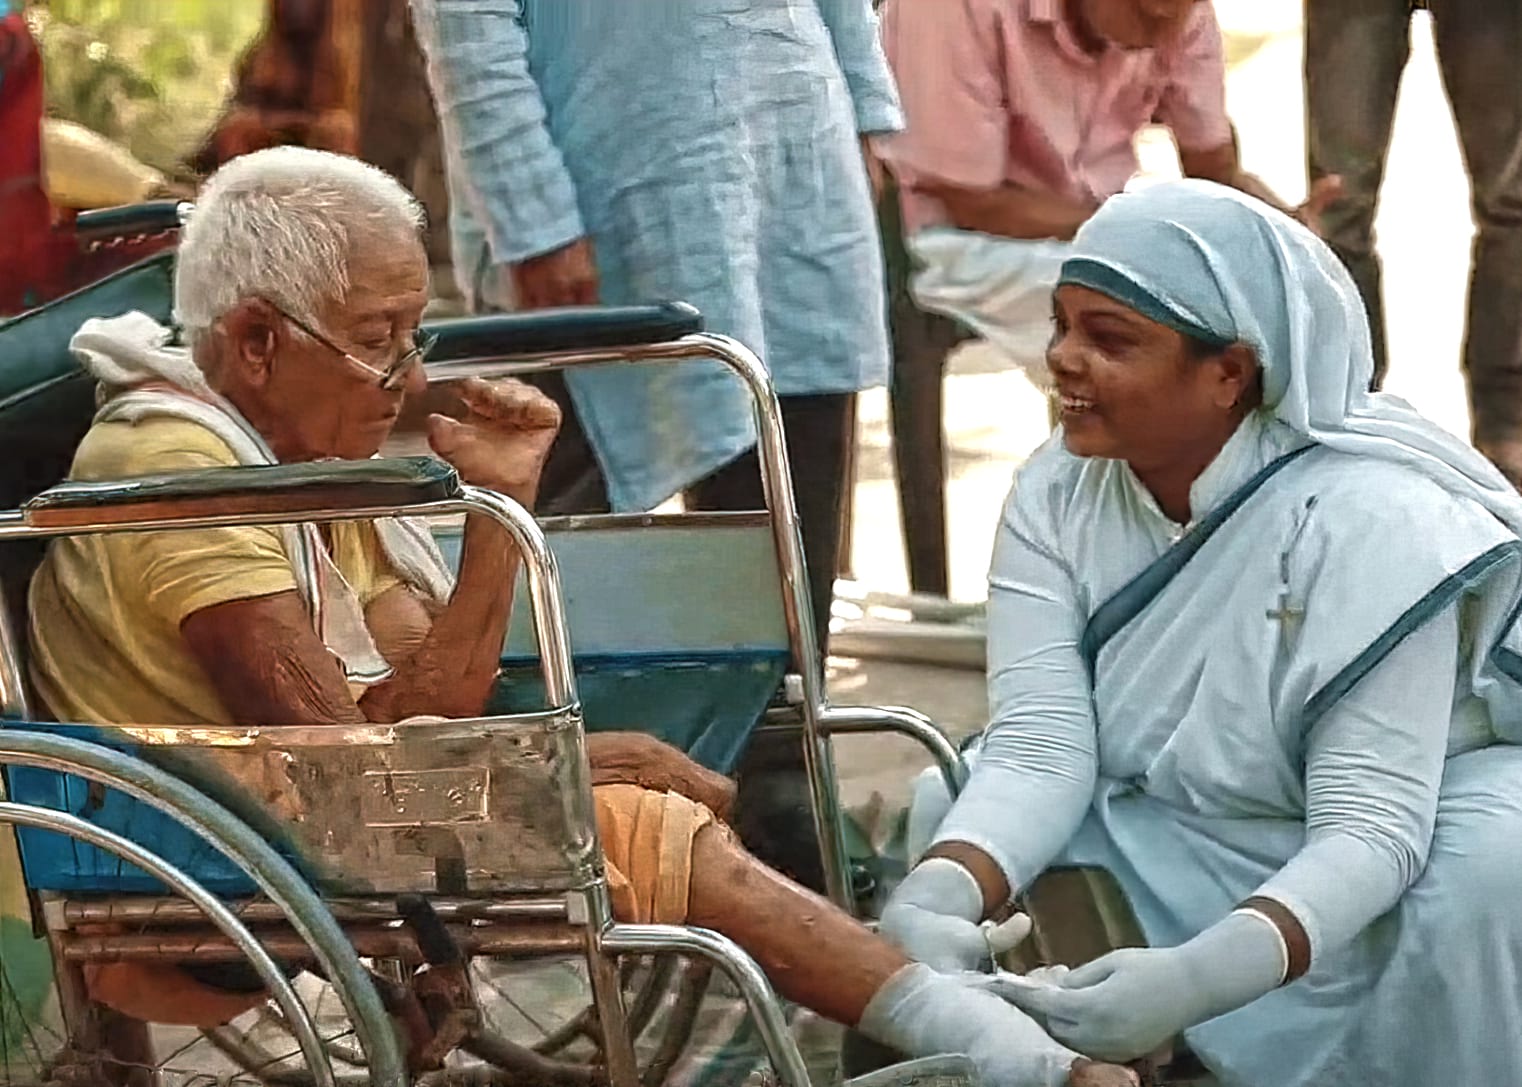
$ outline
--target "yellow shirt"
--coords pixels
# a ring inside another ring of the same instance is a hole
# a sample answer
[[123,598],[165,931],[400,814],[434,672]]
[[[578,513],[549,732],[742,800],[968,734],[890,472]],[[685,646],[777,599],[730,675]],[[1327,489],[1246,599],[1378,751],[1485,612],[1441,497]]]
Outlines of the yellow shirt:
[[[184,619],[211,605],[296,590],[296,581],[276,525],[73,537],[54,540],[31,585],[29,635],[32,679],[46,707],[61,721],[158,725],[232,724],[231,719],[204,670],[189,652],[179,630]],[[70,479],[91,481],[238,464],[231,451],[215,434],[191,421],[164,417],[94,425],[76,452]],[[332,558],[364,607],[400,582],[382,553],[372,525],[361,521],[330,525]]]

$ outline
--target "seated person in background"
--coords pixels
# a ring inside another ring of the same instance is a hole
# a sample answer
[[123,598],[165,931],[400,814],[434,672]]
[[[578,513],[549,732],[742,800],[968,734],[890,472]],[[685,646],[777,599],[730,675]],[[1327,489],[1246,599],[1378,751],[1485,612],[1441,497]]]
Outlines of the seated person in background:
[[[468,518],[457,580],[443,566],[424,528],[399,521],[277,528],[239,527],[56,540],[34,580],[30,600],[33,679],[48,708],[62,721],[229,725],[358,724],[427,715],[481,715],[495,682],[518,558],[505,531],[492,520]],[[423,385],[415,338],[428,293],[418,205],[392,178],[353,159],[286,147],[242,157],[209,180],[179,248],[175,306],[189,337],[189,351],[166,346],[167,331],[139,313],[85,324],[72,342],[76,353],[102,382],[103,406],[78,451],[72,478],[94,480],[179,470],[373,456],[391,432],[404,392]],[[990,1087],[1134,1083],[1129,1070],[1089,1062],[1057,1043],[999,997],[916,963],[816,896],[780,877],[743,851],[722,821],[729,785],[650,738],[615,734],[589,737],[598,820],[618,917],[629,922],[691,923],[724,932],[753,954],[784,995],[908,1053],[969,1053]],[[430,417],[429,443],[466,480],[530,504],[560,417],[552,401],[523,384],[468,382],[464,418]],[[259,998],[208,989],[180,970],[118,964],[91,970],[94,998],[135,1019],[206,1024],[224,1022]]]
[[[1105,199],[1121,191],[1139,166],[1133,141],[1144,127],[1157,121],[1171,129],[1185,175],[1221,182],[1283,207],[1260,180],[1242,170],[1225,101],[1223,37],[1207,0],[888,0],[882,10],[883,43],[900,88],[907,124],[905,131],[873,142],[900,185],[906,243],[918,269],[910,287],[921,307],[958,319],[1009,357],[1044,391],[1049,383],[1043,359],[1051,329],[1050,297],[1072,236]],[[1313,218],[1341,184],[1331,177],[1319,182],[1298,214]]]

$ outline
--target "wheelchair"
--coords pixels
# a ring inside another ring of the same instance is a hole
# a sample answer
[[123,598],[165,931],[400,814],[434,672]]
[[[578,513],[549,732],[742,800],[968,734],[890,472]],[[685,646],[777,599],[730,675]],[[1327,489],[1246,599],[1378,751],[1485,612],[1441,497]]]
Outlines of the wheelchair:
[[[19,868],[22,880],[0,878],[0,1085],[129,1084],[405,1085],[516,1084],[658,1087],[679,1064],[715,969],[741,998],[777,1082],[803,1087],[812,1079],[777,998],[757,964],[725,937],[699,928],[614,921],[594,816],[584,732],[604,727],[650,731],[717,771],[729,771],[757,728],[789,732],[803,747],[830,898],[849,909],[852,898],[830,742],[837,733],[894,732],[922,743],[954,789],[962,776],[957,752],[928,718],[908,709],[832,706],[824,695],[777,401],[763,363],[740,343],[704,331],[701,314],[681,303],[464,318],[431,323],[430,382],[578,366],[712,359],[730,368],[753,397],[767,509],[739,513],[603,515],[538,521],[508,498],[465,484],[431,457],[228,469],[88,484],[61,482],[94,412],[93,381],[71,360],[66,343],[84,319],[138,310],[169,323],[174,252],[168,249],[0,325],[0,790],[0,877]],[[50,721],[26,689],[25,589],[48,538],[71,535],[404,516],[427,517],[446,556],[457,558],[464,513],[500,522],[522,553],[518,602],[504,637],[501,680],[488,717],[397,725],[239,728],[86,725]],[[215,1028],[144,1027],[90,1001],[87,972],[119,961],[178,966],[252,995],[248,1011]],[[161,205],[80,216],[90,234],[159,234],[187,208]],[[934,1061],[906,1066],[892,1082],[966,1082],[966,1069]],[[558,1019],[526,1006],[528,992],[560,994]]]

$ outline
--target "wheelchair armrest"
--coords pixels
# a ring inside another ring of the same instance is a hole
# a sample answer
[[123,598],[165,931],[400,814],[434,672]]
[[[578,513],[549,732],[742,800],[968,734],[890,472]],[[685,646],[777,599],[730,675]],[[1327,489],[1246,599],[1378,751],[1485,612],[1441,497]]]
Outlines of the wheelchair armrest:
[[39,528],[85,528],[153,522],[171,518],[220,517],[261,517],[273,513],[314,514],[364,508],[396,508],[457,498],[462,489],[455,469],[429,456],[361,461],[317,462],[274,466],[217,468],[98,482],[65,482],[38,495],[21,507],[26,523]]
[[428,362],[451,362],[472,359],[532,355],[662,343],[703,331],[705,321],[697,309],[683,302],[672,302],[647,305],[609,307],[587,306],[447,319],[427,323],[426,330],[438,338],[428,357]]
[[176,200],[159,200],[135,204],[80,212],[74,220],[73,231],[80,242],[109,242],[113,240],[149,236],[179,229],[182,223],[181,208],[187,206]]

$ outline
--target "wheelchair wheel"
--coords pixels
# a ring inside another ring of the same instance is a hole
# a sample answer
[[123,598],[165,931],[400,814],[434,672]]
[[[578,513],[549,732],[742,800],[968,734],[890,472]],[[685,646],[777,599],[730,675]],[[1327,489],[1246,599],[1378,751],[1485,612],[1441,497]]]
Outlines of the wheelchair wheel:
[[[144,762],[104,747],[55,735],[0,729],[0,765],[20,792],[25,773],[60,772],[89,784],[85,803],[0,803],[0,1087],[169,1087],[263,1083],[210,1044],[197,1025],[243,1019],[273,1001],[290,1027],[286,1040],[303,1057],[314,1085],[340,1087],[332,1049],[346,1040],[364,1055],[365,1083],[406,1087],[407,1075],[392,1026],[337,923],[300,876],[248,827],[199,792]],[[259,895],[233,903],[219,898],[189,872],[206,869],[214,857],[228,861],[262,887]],[[154,834],[133,820],[153,818],[162,834],[165,816],[199,842],[169,861],[153,850]],[[108,829],[79,817],[111,807],[129,813]],[[13,827],[24,837],[31,891],[22,886]],[[159,891],[152,897],[113,890],[136,882]],[[335,1014],[313,999],[326,990],[343,1012]],[[308,966],[335,982],[316,985]],[[74,877],[96,894],[68,886]]]
[[[595,1008],[588,1003],[590,988],[583,961],[563,958],[508,959],[477,957],[470,959],[469,976],[479,1017],[433,1068],[415,1072],[418,1087],[456,1087],[469,1084],[518,1085],[525,1087],[597,1087],[608,1082],[601,1050],[601,1027]],[[666,1080],[692,1035],[710,978],[710,965],[670,956],[630,958],[621,965],[621,981],[629,1029],[634,1039],[643,1087],[657,1087]],[[293,1042],[288,1022],[277,1008],[267,1005],[253,1015],[206,1032],[206,1041],[256,1082],[274,1087],[312,1087],[316,1082]],[[341,1032],[330,1032],[329,1054],[341,1085],[364,1083],[364,1054]],[[381,984],[408,984],[399,963],[373,960],[368,964]],[[324,1023],[338,1009],[337,1000],[319,993],[313,996],[314,1014]]]
[[[306,955],[294,935],[271,941],[240,916],[256,902],[226,909],[235,924],[224,929],[202,911],[192,892],[154,898],[155,907],[176,920],[169,928],[137,913],[133,899],[38,899],[46,926],[42,936],[10,917],[0,928],[0,1087],[154,1087],[184,1084],[264,1084],[254,1066],[230,1059],[208,1044],[190,1018],[221,1013],[236,1023],[268,1008],[280,1009],[247,948],[258,948],[294,997],[303,1029],[314,1032],[323,1056],[307,1083],[351,1087],[372,1083],[367,1060],[333,988],[298,972],[291,962]],[[286,1046],[302,1053],[289,999],[278,1013],[287,1024]],[[0,823],[21,822],[20,805],[0,805]],[[367,1068],[361,1077],[342,1074],[357,1061]]]

